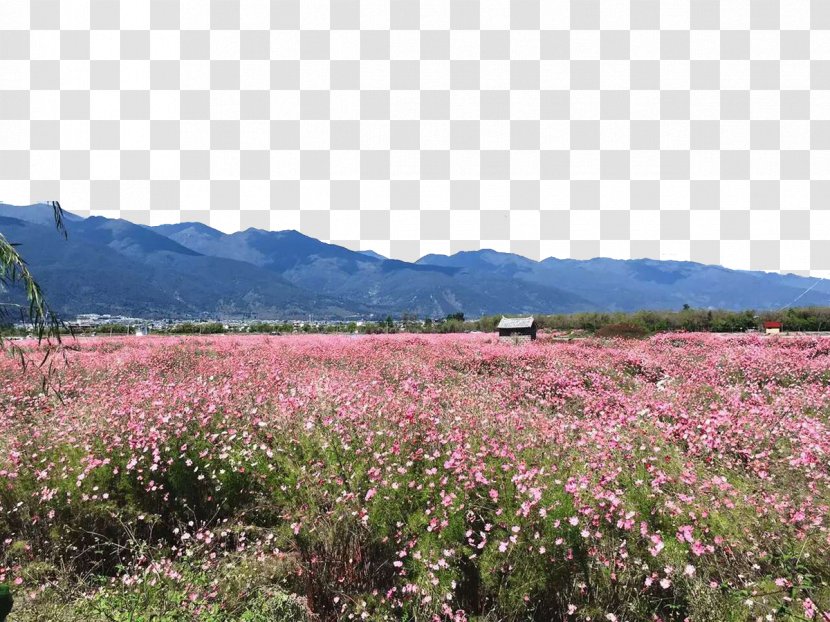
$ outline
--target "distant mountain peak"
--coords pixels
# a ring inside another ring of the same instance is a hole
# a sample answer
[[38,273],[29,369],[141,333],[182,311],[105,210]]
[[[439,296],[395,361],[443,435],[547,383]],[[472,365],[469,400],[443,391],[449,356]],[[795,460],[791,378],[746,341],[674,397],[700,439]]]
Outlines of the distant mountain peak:
[[372,250],[369,249],[365,250],[358,251],[359,253],[376,259],[383,260],[387,260],[388,258]]
[[488,270],[500,266],[511,266],[515,268],[528,268],[538,264],[539,262],[521,255],[489,249],[460,251],[451,255],[433,254],[427,255],[419,259],[417,263],[423,265],[432,265],[453,266],[459,268]]
[[[17,206],[8,204],[0,201],[0,216],[4,216],[35,224],[47,225],[54,226],[55,222],[54,215],[54,209],[51,205],[44,203],[39,203],[23,206]],[[77,215],[63,210],[63,218],[66,223],[83,220],[83,217]]]
[[220,238],[226,235],[222,232],[198,221],[188,221],[188,222],[151,226],[146,227],[169,237],[172,233],[189,232],[214,238]]

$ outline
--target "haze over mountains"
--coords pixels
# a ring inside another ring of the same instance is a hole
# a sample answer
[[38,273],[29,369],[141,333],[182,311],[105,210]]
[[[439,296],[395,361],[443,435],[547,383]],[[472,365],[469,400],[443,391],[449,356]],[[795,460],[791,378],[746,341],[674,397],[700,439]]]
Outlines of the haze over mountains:
[[[796,302],[801,306],[830,304],[830,281],[796,276],[734,270],[689,262],[603,259],[579,260],[549,258],[538,262],[517,255],[485,250],[426,256],[413,263],[384,258],[370,251],[354,251],[311,238],[293,230],[272,232],[255,229],[226,234],[196,222],[148,227],[115,218],[66,216],[68,240],[56,234],[51,208],[45,205],[18,207],[0,204],[0,233],[19,247],[54,307],[63,314],[106,313],[152,318],[193,316],[279,318],[343,318],[412,314],[439,318],[461,310],[469,317],[501,313],[552,313],[594,310],[679,309],[684,305],[730,309],[772,309]],[[0,292],[0,298],[21,297],[17,292]]]

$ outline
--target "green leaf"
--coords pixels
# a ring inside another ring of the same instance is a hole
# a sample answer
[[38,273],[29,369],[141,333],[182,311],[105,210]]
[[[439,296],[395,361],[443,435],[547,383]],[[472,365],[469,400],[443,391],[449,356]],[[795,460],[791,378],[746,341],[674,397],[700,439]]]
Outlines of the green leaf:
[[[45,340],[48,346],[40,362],[31,361],[24,350],[0,335],[0,350],[20,360],[24,372],[31,362],[39,369],[43,370],[53,351],[52,345],[61,343],[61,330],[65,325],[49,305],[41,288],[18,249],[18,245],[10,241],[0,231],[0,286],[7,288],[20,285],[26,294],[27,305],[17,305],[9,303],[0,303],[0,320],[8,320],[15,317],[20,321],[31,325],[39,345]],[[68,234],[64,223],[62,206],[56,200],[49,203],[53,210],[55,225],[59,234],[66,238]],[[44,389],[48,386],[48,373],[43,375]],[[51,370],[51,366],[46,369]]]

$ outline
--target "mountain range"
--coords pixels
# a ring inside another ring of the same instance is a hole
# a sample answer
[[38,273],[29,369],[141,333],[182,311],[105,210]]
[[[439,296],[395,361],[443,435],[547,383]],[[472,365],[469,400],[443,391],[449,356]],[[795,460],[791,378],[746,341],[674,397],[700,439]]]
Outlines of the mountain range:
[[[143,227],[125,220],[65,214],[66,240],[56,232],[51,207],[43,204],[22,207],[0,204],[0,233],[18,246],[53,307],[62,314],[105,313],[141,317],[255,317],[261,319],[309,317],[335,319],[398,316],[407,313],[423,317],[440,317],[460,311],[469,317],[497,314],[563,313],[581,311],[628,311],[640,309],[680,309],[684,303],[697,308],[772,310],[796,302],[801,306],[830,304],[830,280],[763,272],[733,270],[714,265],[647,259],[621,260],[602,258],[583,260],[549,258],[538,262],[518,255],[487,250],[461,252],[451,255],[427,255],[413,263],[385,258],[371,251],[356,251],[323,242],[293,230],[271,231],[253,229],[227,234],[197,222]],[[0,292],[0,298],[21,299],[21,292]]]

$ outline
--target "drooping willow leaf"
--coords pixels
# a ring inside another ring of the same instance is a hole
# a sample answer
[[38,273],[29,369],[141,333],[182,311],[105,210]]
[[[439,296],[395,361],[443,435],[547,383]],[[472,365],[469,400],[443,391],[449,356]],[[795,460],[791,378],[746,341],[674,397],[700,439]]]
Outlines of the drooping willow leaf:
[[[8,321],[15,317],[19,321],[30,325],[39,345],[46,345],[42,360],[34,365],[40,370],[44,369],[55,346],[61,344],[61,329],[66,327],[48,303],[41,288],[18,249],[18,245],[10,241],[0,231],[0,287],[7,290],[20,286],[26,295],[26,305],[0,303],[0,321]],[[24,370],[34,361],[26,355],[25,349],[6,339],[0,333],[0,350],[5,352],[19,359]],[[52,207],[56,229],[65,239],[68,234],[64,223],[62,207],[59,202],[53,201],[48,203]],[[45,389],[48,380],[45,374],[43,380]]]

